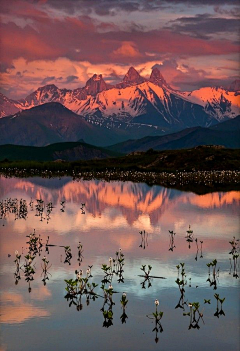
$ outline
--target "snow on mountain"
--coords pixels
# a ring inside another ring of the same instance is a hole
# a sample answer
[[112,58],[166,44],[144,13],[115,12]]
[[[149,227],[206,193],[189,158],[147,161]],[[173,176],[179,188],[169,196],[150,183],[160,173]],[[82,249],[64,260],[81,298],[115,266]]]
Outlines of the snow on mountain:
[[203,106],[205,111],[214,118],[215,118],[219,121],[223,119],[236,117],[239,113],[240,109],[240,95],[233,91],[229,91],[222,88],[205,87],[200,89],[193,91],[189,93],[182,93],[182,95],[190,101],[197,104]]
[[131,66],[121,82],[112,87],[106,83],[101,75],[94,74],[86,83],[85,87],[72,90],[58,88],[52,84],[41,87],[24,99],[17,101],[9,99],[3,95],[0,95],[1,117],[16,113],[17,111],[27,109],[49,102],[59,102],[69,109],[78,114],[84,116],[87,120],[100,125],[105,121],[146,124],[158,126],[162,128],[168,127],[173,128],[184,128],[194,126],[208,126],[222,120],[236,117],[239,113],[240,103],[239,96],[240,92],[235,90],[239,87],[239,81],[233,82],[229,89],[205,87],[191,92],[182,92],[176,91],[169,86],[157,67],[153,68],[150,78],[148,80],[143,77]]

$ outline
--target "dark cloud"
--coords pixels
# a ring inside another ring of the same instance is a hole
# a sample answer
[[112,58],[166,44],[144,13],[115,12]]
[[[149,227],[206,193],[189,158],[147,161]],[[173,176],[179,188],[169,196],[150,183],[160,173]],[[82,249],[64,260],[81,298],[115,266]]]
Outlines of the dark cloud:
[[70,83],[78,79],[78,77],[74,75],[69,75],[71,76],[66,77],[66,83]]
[[[222,5],[237,5],[239,4],[238,0],[171,0],[107,0],[48,0],[45,5],[56,9],[60,9],[65,11],[66,13],[73,14],[77,11],[87,14],[94,12],[101,16],[109,15],[114,16],[121,10],[128,12],[140,11],[142,12],[159,10],[165,8],[173,7],[177,5],[189,6],[193,7],[207,5],[217,6]],[[38,0],[34,0],[34,3],[43,3]],[[32,3],[32,0],[28,1]]]
[[216,79],[205,79],[201,80],[197,79],[192,79],[188,81],[187,79],[183,81],[177,81],[177,80],[173,82],[179,86],[180,90],[185,91],[190,91],[198,89],[205,87],[210,87],[208,86],[215,87],[225,87],[225,88],[229,87],[231,83],[235,80],[239,78],[238,76],[232,76],[222,79],[223,78],[219,79],[215,78]]
[[[238,46],[233,44],[228,39],[222,40],[204,40],[200,38],[195,38],[185,34],[160,29],[147,31],[135,30],[129,33],[120,29],[117,32],[116,29],[103,33],[98,31],[94,23],[88,18],[69,18],[59,19],[44,18],[44,23],[40,20],[35,22],[35,28],[28,25],[22,28],[11,22],[2,25],[2,46],[6,49],[1,51],[2,61],[9,66],[13,59],[22,57],[29,61],[42,59],[53,60],[60,57],[64,57],[77,61],[88,61],[93,64],[106,63],[131,64],[149,62],[149,56],[145,53],[154,52],[154,58],[157,62],[165,54],[178,56],[184,53],[185,57],[193,56],[216,55],[234,53],[238,52]],[[185,25],[189,25],[188,21]]]
[[178,33],[188,34],[189,35],[206,40],[211,39],[214,34],[219,33],[232,33],[236,34],[239,30],[239,20],[236,18],[231,18],[213,17],[208,14],[201,14],[191,17],[182,17],[175,20],[169,22],[169,25],[165,28],[168,28]]
[[214,11],[219,14],[227,16],[225,15],[228,15],[234,17],[239,17],[240,15],[240,7],[235,7],[228,9],[225,7],[217,5],[218,6],[214,6]]
[[14,65],[10,64],[12,63],[6,62],[2,62],[0,66],[0,71],[1,73],[5,73],[9,71],[10,70],[15,68]]
[[42,80],[41,84],[45,85],[46,84],[51,81],[55,80],[55,76],[50,76],[52,77],[47,77]]

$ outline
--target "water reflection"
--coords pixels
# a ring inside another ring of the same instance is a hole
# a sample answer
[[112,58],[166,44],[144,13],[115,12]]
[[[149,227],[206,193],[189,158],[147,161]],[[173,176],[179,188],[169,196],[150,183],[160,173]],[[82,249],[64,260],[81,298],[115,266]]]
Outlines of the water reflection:
[[[38,322],[51,316],[52,326],[57,329],[59,325],[63,325],[72,341],[71,348],[77,349],[76,335],[86,324],[98,331],[98,341],[85,328],[82,337],[82,350],[95,349],[97,341],[100,349],[122,350],[121,345],[113,345],[114,338],[122,335],[127,349],[138,350],[154,349],[154,341],[146,319],[157,297],[160,302],[161,309],[156,317],[151,315],[155,342],[159,341],[166,350],[178,349],[171,335],[177,335],[180,343],[184,344],[185,350],[189,350],[197,335],[188,335],[189,344],[186,344],[185,333],[187,329],[199,329],[198,342],[202,349],[208,349],[214,345],[216,349],[224,350],[222,337],[223,319],[226,330],[229,350],[235,350],[238,339],[236,329],[230,326],[238,324],[238,255],[239,251],[237,235],[239,227],[238,212],[239,192],[216,193],[199,196],[195,194],[143,184],[115,182],[85,181],[74,182],[69,179],[0,179],[1,270],[3,311],[1,318],[4,342],[11,349],[21,349],[8,334],[8,328],[13,333],[26,335],[31,327],[38,328]],[[63,350],[69,348],[64,340],[55,339],[51,348]],[[51,327],[47,323],[40,333],[49,340]],[[15,324],[22,326],[13,330]],[[163,320],[158,315],[163,311]],[[89,344],[93,337],[95,344]]]

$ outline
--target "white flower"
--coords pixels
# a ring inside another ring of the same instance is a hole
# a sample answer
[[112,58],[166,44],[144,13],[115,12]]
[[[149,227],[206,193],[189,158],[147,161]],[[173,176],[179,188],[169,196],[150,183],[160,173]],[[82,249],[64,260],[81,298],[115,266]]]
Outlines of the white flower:
[[126,297],[126,293],[124,292],[123,291],[122,297]]
[[156,298],[155,303],[155,305],[158,306],[159,304],[159,302]]
[[17,257],[18,255],[18,251],[16,249],[15,254]]
[[90,269],[87,269],[86,272],[87,276],[90,275]]
[[109,285],[109,290],[112,290],[113,289],[112,285]]

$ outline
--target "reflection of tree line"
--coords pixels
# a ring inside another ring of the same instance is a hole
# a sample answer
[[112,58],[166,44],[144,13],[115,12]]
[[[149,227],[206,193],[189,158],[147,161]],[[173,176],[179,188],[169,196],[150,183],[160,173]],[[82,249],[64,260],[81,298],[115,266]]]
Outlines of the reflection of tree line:
[[[35,208],[35,216],[40,218],[41,223],[46,219],[47,224],[51,218],[51,214],[54,208],[53,203],[51,202],[46,202],[40,198],[41,199],[36,199],[36,204],[35,206],[32,197],[28,205],[27,201],[21,198],[20,200],[16,198],[12,199],[13,198],[8,198],[0,201],[0,220],[3,220],[3,226],[9,215],[13,214],[15,220],[22,219],[27,219],[29,210],[33,212]],[[61,206],[60,211],[65,213],[65,200],[62,200],[60,203]],[[85,203],[81,203],[81,208],[80,206],[81,214],[85,214]]]

